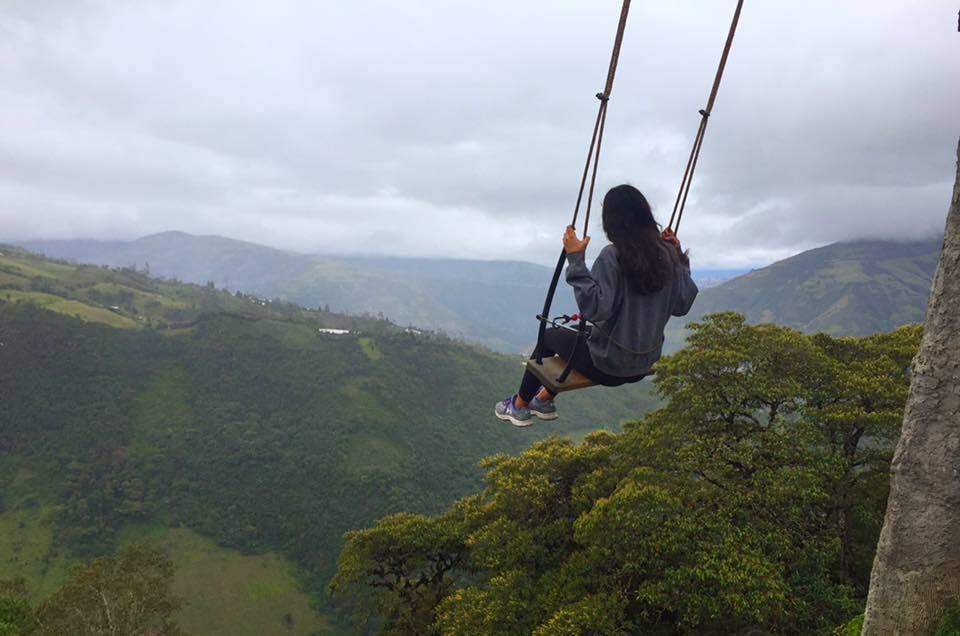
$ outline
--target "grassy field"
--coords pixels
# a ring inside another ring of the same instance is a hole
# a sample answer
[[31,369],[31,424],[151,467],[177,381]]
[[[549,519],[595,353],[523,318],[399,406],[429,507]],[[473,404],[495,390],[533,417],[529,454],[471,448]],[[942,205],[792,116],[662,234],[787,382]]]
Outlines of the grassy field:
[[43,598],[53,591],[64,582],[71,563],[55,549],[53,542],[53,520],[55,513],[53,506],[45,505],[11,510],[0,513],[0,570],[2,578],[21,577],[29,581],[36,601]]
[[382,359],[383,355],[373,340],[366,337],[358,338],[358,343],[361,349],[370,361],[375,362]]
[[[240,297],[206,286],[184,285],[177,282],[149,278],[145,273],[127,269],[114,269],[49,261],[17,249],[0,246],[0,301],[15,302],[28,302],[52,311],[117,328],[137,329],[149,326],[175,326],[192,321],[199,315],[212,311],[230,311],[267,317],[270,313],[264,302],[257,299]],[[306,333],[296,334],[302,343],[314,334],[307,328]]]
[[89,305],[76,300],[65,299],[57,296],[40,292],[33,292],[5,289],[0,292],[0,297],[11,302],[26,301],[55,312],[79,318],[88,322],[96,322],[119,328],[133,329],[137,327],[137,322],[128,317],[120,315],[108,309]]
[[277,554],[243,555],[237,551],[224,548],[188,529],[174,529],[147,526],[128,528],[123,534],[124,541],[145,541],[162,548],[170,554],[176,566],[174,593],[189,600],[177,616],[178,623],[190,634],[216,636],[257,636],[267,634],[285,634],[304,636],[332,631],[329,623],[311,607],[309,597],[299,590],[290,563]]
[[[333,631],[330,625],[311,606],[309,597],[299,590],[291,563],[275,553],[248,555],[223,547],[191,530],[149,526],[127,526],[120,534],[120,543],[147,542],[164,549],[176,564],[174,593],[188,600],[176,619],[188,633],[197,635],[250,636],[265,634],[308,635]],[[55,530],[57,475],[51,466],[9,455],[0,457],[0,482],[4,483],[0,511],[0,578],[23,577],[29,582],[34,602],[40,602],[65,582],[72,566],[79,564],[57,545]]]
[[29,262],[25,262],[22,258],[16,258],[4,254],[0,259],[0,265],[6,269],[11,269],[18,270],[21,275],[28,277],[51,277],[55,278],[61,276],[71,274],[75,268],[65,265],[49,261],[34,259]]
[[0,270],[0,286],[23,287],[30,285],[30,279],[20,275],[6,271]]
[[141,314],[149,314],[159,309],[185,309],[190,305],[185,301],[172,298],[162,294],[137,288],[132,286],[118,283],[95,283],[86,290],[88,295],[92,292],[103,297],[125,297],[130,298],[125,303],[134,308]]
[[58,486],[55,472],[52,467],[13,456],[0,456],[0,483],[4,484],[0,497],[0,578],[22,577],[29,581],[36,601],[45,596],[62,584],[73,562],[66,557],[66,552],[57,549],[54,540],[54,519],[57,511],[55,503]]

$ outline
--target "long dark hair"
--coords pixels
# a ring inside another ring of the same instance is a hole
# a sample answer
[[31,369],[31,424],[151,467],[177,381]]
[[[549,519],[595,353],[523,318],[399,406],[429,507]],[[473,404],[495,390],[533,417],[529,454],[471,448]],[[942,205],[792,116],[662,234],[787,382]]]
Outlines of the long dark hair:
[[632,289],[641,295],[660,291],[672,277],[673,264],[661,238],[659,226],[654,218],[648,201],[638,189],[625,183],[610,189],[605,196],[602,205],[602,219],[604,232],[616,248],[619,265]]

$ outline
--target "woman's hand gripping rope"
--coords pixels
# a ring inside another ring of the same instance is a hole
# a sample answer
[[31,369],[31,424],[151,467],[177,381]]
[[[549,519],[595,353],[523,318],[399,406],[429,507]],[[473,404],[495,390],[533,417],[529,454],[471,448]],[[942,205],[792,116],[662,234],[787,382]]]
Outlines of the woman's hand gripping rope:
[[568,253],[586,252],[585,251],[590,241],[590,237],[585,235],[582,240],[578,238],[574,227],[570,224],[566,229],[562,239],[564,250]]

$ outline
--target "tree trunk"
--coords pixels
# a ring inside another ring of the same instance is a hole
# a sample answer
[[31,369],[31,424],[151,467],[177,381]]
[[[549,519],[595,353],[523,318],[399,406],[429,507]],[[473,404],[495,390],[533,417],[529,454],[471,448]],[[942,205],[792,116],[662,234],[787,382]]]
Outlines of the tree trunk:
[[936,625],[947,601],[960,598],[960,150],[958,146],[958,171],[941,254],[927,310],[925,329],[919,351],[913,362],[913,374],[900,439],[891,465],[892,479],[885,519],[872,571],[863,632],[863,636],[928,635]]

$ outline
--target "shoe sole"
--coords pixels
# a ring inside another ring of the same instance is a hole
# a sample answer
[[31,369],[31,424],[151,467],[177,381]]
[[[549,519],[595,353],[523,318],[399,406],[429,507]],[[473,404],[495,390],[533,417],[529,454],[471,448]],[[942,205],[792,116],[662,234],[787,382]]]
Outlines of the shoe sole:
[[557,412],[551,413],[543,413],[536,411],[531,410],[531,414],[542,420],[556,420],[559,416]]
[[496,417],[501,420],[505,421],[509,421],[513,426],[522,428],[531,426],[533,424],[533,420],[519,420],[509,415],[503,415],[499,413],[495,410],[494,412]]

